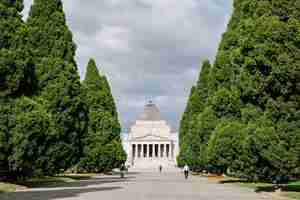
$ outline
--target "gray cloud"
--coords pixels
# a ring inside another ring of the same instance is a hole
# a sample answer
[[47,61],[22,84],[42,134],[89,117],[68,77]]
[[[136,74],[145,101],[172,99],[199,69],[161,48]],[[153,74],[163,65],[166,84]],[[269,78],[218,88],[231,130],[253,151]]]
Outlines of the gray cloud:
[[[190,88],[196,81],[200,68],[200,63],[205,59],[213,60],[222,34],[224,32],[232,10],[232,0],[142,0],[91,0],[87,1],[73,0],[63,0],[68,24],[74,35],[74,39],[78,47],[77,54],[77,59],[80,75],[84,77],[86,63],[90,57],[94,57],[97,61],[99,69],[108,76],[117,105],[125,132],[128,126],[142,110],[145,103],[151,99],[160,106],[162,113],[175,129],[178,128],[180,118],[186,103]],[[28,10],[31,0],[25,0],[25,14]]]

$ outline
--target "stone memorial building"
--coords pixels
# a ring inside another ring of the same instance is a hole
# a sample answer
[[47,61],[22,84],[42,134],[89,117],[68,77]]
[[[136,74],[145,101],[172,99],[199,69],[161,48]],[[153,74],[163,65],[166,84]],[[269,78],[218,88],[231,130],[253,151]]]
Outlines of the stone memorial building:
[[131,168],[146,169],[157,169],[161,164],[164,169],[169,168],[176,168],[176,158],[179,152],[178,137],[178,133],[172,133],[172,129],[166,121],[162,119],[159,108],[153,103],[149,102],[145,107],[143,112],[132,125],[128,134],[124,134],[123,140],[123,144],[124,148],[127,153],[127,163]]

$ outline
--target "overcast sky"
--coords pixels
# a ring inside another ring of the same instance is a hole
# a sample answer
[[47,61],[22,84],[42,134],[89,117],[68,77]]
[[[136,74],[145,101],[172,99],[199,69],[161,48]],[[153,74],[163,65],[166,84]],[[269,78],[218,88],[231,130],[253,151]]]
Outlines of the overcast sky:
[[[90,0],[86,1],[80,0],[63,0],[68,25],[72,31],[77,47],[77,59],[80,76],[84,79],[85,68],[90,57],[96,58],[99,70],[107,76],[110,82],[118,109],[120,119],[123,126],[123,132],[127,129],[129,125],[143,109],[144,106],[150,99],[160,107],[162,114],[174,129],[178,128],[180,119],[185,107],[191,86],[195,83],[200,70],[200,64],[205,58],[213,61],[222,35],[225,30],[232,11],[232,0]],[[25,0],[25,16],[28,11],[32,0]]]

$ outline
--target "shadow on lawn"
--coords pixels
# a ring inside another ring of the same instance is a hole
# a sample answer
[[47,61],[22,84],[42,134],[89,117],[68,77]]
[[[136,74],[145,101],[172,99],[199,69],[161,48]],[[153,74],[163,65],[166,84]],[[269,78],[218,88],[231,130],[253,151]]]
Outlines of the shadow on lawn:
[[[253,187],[255,192],[259,193],[262,192],[274,192],[278,189],[281,189],[282,192],[300,192],[300,184],[297,184],[293,185],[293,182],[289,182],[291,183],[289,184],[273,185],[273,184],[265,182],[266,183],[256,183],[258,184],[252,183],[254,184],[250,187]],[[247,184],[251,184],[251,183],[245,180],[235,179],[229,179],[227,180],[222,180],[218,182],[221,184]],[[264,184],[266,185],[263,185]]]
[[249,183],[245,180],[241,180],[235,179],[237,180],[233,179],[229,179],[231,180],[223,180],[219,181],[220,184],[224,184],[237,183]]
[[118,190],[123,188],[121,187],[101,187],[99,188],[92,188],[72,189],[64,189],[39,191],[35,191],[8,193],[4,193],[0,194],[0,199],[3,200],[52,200],[60,198],[67,198],[76,197],[83,193],[98,192],[105,191]]
[[281,185],[279,186],[261,186],[256,188],[255,191],[256,192],[258,193],[263,192],[274,192],[278,189],[280,188],[282,192],[300,192],[300,185]]
[[97,185],[110,183],[114,183],[127,182],[131,181],[136,177],[132,176],[128,176],[122,179],[120,177],[114,176],[106,176],[102,177],[100,176],[98,177],[86,177],[82,179],[74,179],[74,181],[70,182],[62,180],[44,181],[38,182],[40,181],[34,181],[32,182],[28,181],[21,184],[27,187],[32,188],[57,188],[64,187],[62,188],[77,187],[84,187],[92,185]]

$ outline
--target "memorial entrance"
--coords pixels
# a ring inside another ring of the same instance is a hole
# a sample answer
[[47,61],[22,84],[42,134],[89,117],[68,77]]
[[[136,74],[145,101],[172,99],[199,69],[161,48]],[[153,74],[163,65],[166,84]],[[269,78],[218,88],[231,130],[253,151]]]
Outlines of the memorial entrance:
[[178,148],[178,133],[171,133],[171,128],[166,121],[161,118],[160,112],[157,106],[151,102],[145,106],[144,111],[138,118],[135,122],[131,127],[126,139],[123,142],[126,151],[128,156],[127,164],[134,168],[158,168],[160,165],[168,168],[176,166],[176,157],[179,151]]

